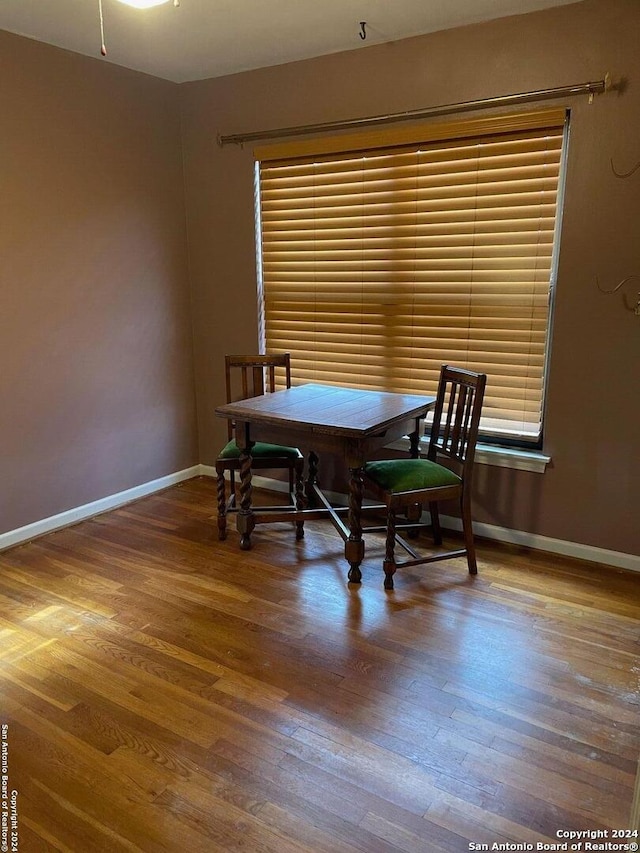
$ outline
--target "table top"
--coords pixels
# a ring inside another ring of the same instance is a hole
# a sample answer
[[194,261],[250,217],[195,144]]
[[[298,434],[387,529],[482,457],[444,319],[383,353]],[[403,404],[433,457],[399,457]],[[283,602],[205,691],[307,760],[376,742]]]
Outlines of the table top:
[[401,421],[424,416],[436,401],[434,397],[357,389],[314,384],[306,384],[216,407],[215,412],[219,416],[241,422],[268,424],[280,427],[287,426],[297,430],[303,429],[309,432],[360,438],[382,432],[388,427]]

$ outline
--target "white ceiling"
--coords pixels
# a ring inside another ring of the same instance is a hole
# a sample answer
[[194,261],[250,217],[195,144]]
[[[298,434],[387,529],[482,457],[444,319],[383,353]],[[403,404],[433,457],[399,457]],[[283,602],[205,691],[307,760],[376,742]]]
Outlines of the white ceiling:
[[[101,58],[99,0],[0,0],[0,28],[80,53],[177,82],[208,78],[377,44],[472,23],[569,3],[576,0],[181,0],[178,9],[171,2],[146,10],[133,9],[115,0],[102,0],[107,57]],[[366,40],[360,37],[360,21],[366,21]]]

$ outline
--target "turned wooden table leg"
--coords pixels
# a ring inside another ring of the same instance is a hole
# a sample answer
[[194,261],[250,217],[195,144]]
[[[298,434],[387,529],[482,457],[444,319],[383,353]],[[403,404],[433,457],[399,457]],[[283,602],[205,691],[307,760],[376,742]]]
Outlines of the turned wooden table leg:
[[225,481],[224,470],[222,469],[217,471],[217,497],[218,513],[217,517],[218,535],[219,540],[226,540],[226,524],[227,520],[226,513],[226,485]]
[[410,443],[410,457],[415,459],[419,457],[419,450],[420,438],[419,431],[417,428],[409,435]]
[[394,585],[393,576],[396,570],[396,566],[394,553],[395,549],[396,529],[396,514],[394,509],[389,509],[388,513],[386,538],[385,547],[385,558],[383,564],[383,568],[385,575],[384,584],[384,588],[388,590],[394,590]]
[[350,468],[350,482],[348,518],[350,533],[349,537],[345,544],[345,556],[350,565],[348,580],[353,583],[360,583],[362,577],[360,566],[364,556],[364,543],[362,539],[361,513],[363,493],[363,480],[361,467]]
[[[295,503],[297,511],[301,511],[305,509],[307,504],[305,493],[303,475],[303,466],[302,464],[295,469]],[[301,540],[304,536],[304,522],[302,520],[296,522],[296,540]]]
[[[419,426],[419,419],[416,422],[416,429],[409,435],[410,443],[410,456],[413,460],[419,458],[419,445],[420,441]],[[407,508],[406,515],[407,521],[414,522],[420,521],[422,510],[422,505],[414,504]],[[419,537],[419,528],[410,528],[407,532],[408,538],[415,539]],[[391,586],[385,588],[393,589],[393,582],[391,579]]]
[[250,450],[253,443],[248,443],[247,446],[242,448],[240,452],[240,496],[241,494],[240,507],[237,516],[237,529],[240,536],[240,548],[248,551],[251,547],[250,535],[255,525],[251,502],[252,488],[251,459]]
[[313,488],[317,483],[318,468],[319,458],[315,451],[311,450],[308,456],[308,468],[305,488],[307,500],[312,503],[314,493]]

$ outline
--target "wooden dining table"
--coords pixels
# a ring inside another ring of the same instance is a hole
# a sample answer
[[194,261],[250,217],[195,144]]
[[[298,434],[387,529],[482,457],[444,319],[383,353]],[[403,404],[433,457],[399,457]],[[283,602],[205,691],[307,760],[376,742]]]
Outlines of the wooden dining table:
[[[408,436],[410,440],[410,456],[418,457],[420,421],[435,404],[435,397],[314,384],[306,384],[219,406],[215,409],[216,415],[234,421],[236,442],[240,450],[240,504],[237,516],[237,529],[240,535],[240,547],[245,550],[251,548],[251,534],[256,524],[279,520],[299,520],[328,516],[345,542],[345,558],[349,564],[348,581],[355,583],[361,582],[361,565],[364,555],[364,544],[362,535],[363,465],[376,451],[398,438]],[[251,500],[251,449],[256,440],[309,448],[304,508],[284,510],[279,514],[254,512]],[[317,483],[319,460],[322,453],[333,454],[341,458],[349,472],[348,507],[334,508]],[[347,524],[342,519],[346,512]]]

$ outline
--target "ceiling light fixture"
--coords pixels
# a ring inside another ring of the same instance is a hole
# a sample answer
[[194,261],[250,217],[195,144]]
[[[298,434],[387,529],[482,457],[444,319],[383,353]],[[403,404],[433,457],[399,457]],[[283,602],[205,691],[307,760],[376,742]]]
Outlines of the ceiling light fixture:
[[120,2],[135,8],[142,9],[148,8],[160,5],[164,3],[169,2],[169,0],[118,0]]
[[[137,9],[146,9],[158,6],[170,1],[168,0],[118,0],[122,3]],[[98,0],[98,4],[101,38],[101,55],[105,57],[107,53],[106,49],[104,33],[104,21],[102,0]],[[177,8],[180,4],[180,0],[173,0],[173,5]]]

